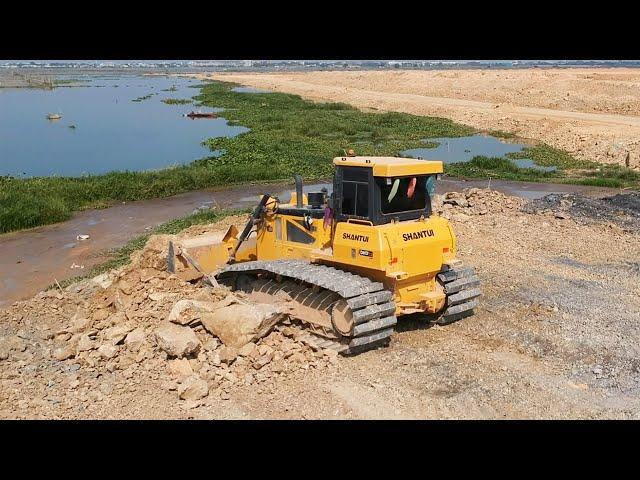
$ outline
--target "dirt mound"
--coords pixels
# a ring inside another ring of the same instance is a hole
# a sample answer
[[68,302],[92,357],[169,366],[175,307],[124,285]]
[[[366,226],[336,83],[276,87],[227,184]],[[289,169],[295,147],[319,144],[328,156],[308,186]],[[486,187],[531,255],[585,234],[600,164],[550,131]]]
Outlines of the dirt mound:
[[502,213],[520,209],[525,201],[519,198],[505,195],[495,190],[474,188],[469,188],[459,192],[448,192],[441,196],[436,194],[433,206],[436,213],[445,218],[457,221],[466,221],[470,216],[481,215],[485,215],[489,213]]
[[[302,330],[291,324],[286,314],[275,308],[254,308],[246,302],[242,293],[232,293],[224,287],[212,288],[187,282],[165,271],[169,235],[158,235],[150,238],[144,249],[134,254],[130,265],[62,289],[42,292],[28,301],[18,302],[0,313],[0,383],[6,393],[0,411],[15,402],[22,402],[19,410],[26,416],[45,407],[65,406],[54,411],[62,418],[109,400],[114,389],[137,391],[141,382],[155,381],[154,388],[170,392],[184,408],[198,407],[209,397],[228,398],[230,389],[244,385],[273,382],[275,378],[312,368],[326,367],[336,362],[336,352],[319,348],[307,340]],[[233,323],[242,335],[214,335],[225,323],[211,316],[220,308],[230,308],[243,318],[235,318]],[[216,228],[226,229],[227,223]]]
[[615,225],[626,231],[633,232],[640,232],[640,193],[632,192],[601,198],[588,197],[578,194],[551,194],[526,204],[522,210],[527,213],[552,215],[558,218],[566,219],[571,218],[579,223],[602,223]]

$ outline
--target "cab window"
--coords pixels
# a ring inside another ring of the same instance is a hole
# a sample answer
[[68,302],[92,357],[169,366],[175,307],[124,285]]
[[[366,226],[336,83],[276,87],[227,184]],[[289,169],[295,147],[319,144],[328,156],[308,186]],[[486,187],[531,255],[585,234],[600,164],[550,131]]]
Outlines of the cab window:
[[287,240],[291,242],[301,243],[306,244],[312,244],[315,242],[315,238],[300,228],[290,221],[286,221],[286,226]]
[[389,214],[409,211],[424,210],[429,199],[427,188],[428,174],[422,176],[385,178],[376,178],[381,194],[381,210],[383,214]]
[[369,217],[369,212],[368,208],[369,200],[368,184],[369,176],[369,172],[365,170],[353,169],[344,169],[343,173],[342,190],[342,198],[341,213],[344,215],[350,215],[362,217]]

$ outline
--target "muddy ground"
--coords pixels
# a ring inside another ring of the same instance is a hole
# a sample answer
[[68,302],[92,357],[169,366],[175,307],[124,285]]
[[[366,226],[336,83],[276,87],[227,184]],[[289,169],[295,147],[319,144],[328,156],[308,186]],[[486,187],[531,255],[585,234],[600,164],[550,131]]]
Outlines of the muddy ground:
[[[196,349],[182,358],[170,358],[155,335],[178,299],[218,300],[226,295],[223,291],[195,286],[162,272],[162,239],[157,239],[127,267],[106,277],[67,288],[64,292],[49,291],[0,312],[0,418],[341,418],[640,418],[640,235],[612,217],[583,222],[576,213],[562,215],[550,208],[524,210],[525,200],[479,189],[450,195],[438,210],[451,220],[458,237],[459,257],[479,271],[485,293],[475,316],[444,327],[430,327],[420,315],[401,319],[390,346],[343,359],[307,344],[294,325],[284,325],[235,357],[198,322],[183,327],[198,338],[182,346]],[[222,230],[233,218],[210,228]]]
[[640,70],[623,68],[582,69],[548,69],[393,71],[250,73],[209,73],[192,75],[202,79],[210,78],[235,82],[254,87],[297,94],[313,100],[345,102],[365,110],[406,112],[414,114],[444,117],[483,130],[501,130],[525,138],[541,141],[569,152],[578,158],[606,163],[625,164],[628,152],[630,167],[640,169]]

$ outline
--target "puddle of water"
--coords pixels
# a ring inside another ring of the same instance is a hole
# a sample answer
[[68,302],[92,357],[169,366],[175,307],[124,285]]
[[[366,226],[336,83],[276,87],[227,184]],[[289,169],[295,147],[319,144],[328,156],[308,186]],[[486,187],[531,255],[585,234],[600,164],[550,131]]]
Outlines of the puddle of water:
[[[82,77],[82,87],[57,88],[49,91],[33,89],[0,89],[0,174],[20,177],[57,175],[76,176],[126,170],[139,171],[164,168],[175,165],[184,164],[209,155],[209,149],[200,143],[210,137],[232,137],[248,131],[246,127],[228,125],[224,118],[191,119],[182,115],[194,110],[220,112],[196,104],[168,105],[161,101],[168,98],[185,99],[198,94],[198,90],[191,87],[200,83],[190,79],[149,76],[122,76],[100,78],[88,75]],[[47,113],[60,113],[62,119],[50,121],[46,118]]]
[[478,134],[476,135],[461,137],[445,137],[422,140],[425,142],[431,142],[438,143],[438,146],[431,148],[421,148],[408,150],[401,153],[414,157],[421,157],[425,159],[441,160],[446,164],[460,162],[469,162],[474,156],[503,157],[508,153],[514,153],[519,152],[527,145],[507,142],[492,136]]
[[240,93],[273,93],[272,91],[266,90],[250,87],[243,86],[239,86],[232,89],[232,91]]
[[557,168],[553,166],[543,166],[537,165],[530,159],[515,159],[511,161],[513,161],[518,167],[522,168],[526,168],[533,169],[545,172],[553,172],[557,170]]
[[[506,154],[519,152],[528,145],[519,143],[508,142],[502,139],[487,135],[477,134],[472,136],[460,137],[444,137],[422,140],[426,142],[439,143],[435,148],[421,148],[406,150],[401,154],[416,158],[439,160],[446,164],[462,162],[467,162],[478,156],[505,158]],[[521,168],[532,168],[543,171],[555,171],[557,167],[546,167],[535,165],[531,159],[511,160]]]

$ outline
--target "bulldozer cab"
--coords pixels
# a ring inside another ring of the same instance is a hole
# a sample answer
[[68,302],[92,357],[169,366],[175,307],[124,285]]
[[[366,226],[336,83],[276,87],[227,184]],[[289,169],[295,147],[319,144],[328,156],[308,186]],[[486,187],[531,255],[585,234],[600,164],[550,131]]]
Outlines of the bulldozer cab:
[[428,218],[431,214],[431,199],[434,195],[436,176],[442,172],[442,161],[427,161],[407,158],[385,157],[347,157],[334,158],[336,169],[331,203],[336,221],[357,221],[370,222],[375,226],[397,221],[415,220],[423,216]]

